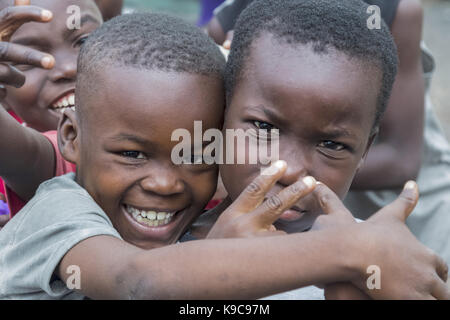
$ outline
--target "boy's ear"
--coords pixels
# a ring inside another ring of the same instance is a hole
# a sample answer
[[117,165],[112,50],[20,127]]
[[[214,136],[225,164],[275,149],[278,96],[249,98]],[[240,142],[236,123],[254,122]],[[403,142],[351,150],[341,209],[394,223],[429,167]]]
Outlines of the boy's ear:
[[366,148],[361,159],[360,160],[357,169],[358,172],[360,169],[363,165],[367,157],[367,155],[379,132],[379,130],[377,127],[371,134],[368,140],[368,142],[366,146]]
[[78,164],[79,154],[79,126],[77,120],[76,115],[74,111],[70,109],[65,109],[63,116],[59,123],[58,128],[58,146],[61,153],[64,159],[74,164]]

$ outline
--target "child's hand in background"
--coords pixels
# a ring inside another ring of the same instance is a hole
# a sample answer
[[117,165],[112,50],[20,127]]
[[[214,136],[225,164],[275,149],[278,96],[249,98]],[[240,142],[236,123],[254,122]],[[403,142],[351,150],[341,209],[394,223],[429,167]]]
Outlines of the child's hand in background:
[[7,7],[0,12],[0,99],[4,99],[6,92],[4,85],[13,86],[19,88],[25,83],[25,74],[14,66],[21,65],[28,65],[50,69],[54,66],[54,59],[51,55],[17,44],[13,44],[9,42],[13,34],[25,23],[33,21],[36,22],[49,22],[52,18],[52,12],[35,6],[30,6],[30,0],[15,0],[15,6]]
[[293,206],[300,199],[310,193],[314,188],[316,183],[313,177],[307,177],[285,188],[276,195],[271,197],[264,201],[266,195],[284,174],[286,170],[286,162],[282,161],[277,161],[261,175],[256,178],[240,195],[220,216],[208,234],[207,238],[237,238],[263,236],[271,236],[285,233],[276,229],[273,224],[283,212]]

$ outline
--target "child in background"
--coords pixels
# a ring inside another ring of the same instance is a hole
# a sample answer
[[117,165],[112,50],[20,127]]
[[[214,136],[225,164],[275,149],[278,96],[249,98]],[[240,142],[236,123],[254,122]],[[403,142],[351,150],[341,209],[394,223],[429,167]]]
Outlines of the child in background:
[[[204,130],[221,127],[223,108],[222,70],[224,61],[218,48],[199,30],[179,20],[162,15],[127,15],[113,19],[94,32],[84,45],[79,58],[76,111],[66,110],[59,129],[59,145],[64,158],[77,164],[77,172],[53,179],[41,185],[34,198],[0,233],[0,270],[2,286],[0,296],[4,298],[165,298],[236,298],[255,298],[305,285],[339,280],[349,281],[363,289],[366,283],[366,264],[370,256],[384,271],[385,287],[375,293],[379,297],[441,298],[448,294],[443,288],[442,278],[446,277],[445,265],[413,239],[401,221],[413,206],[406,198],[417,200],[417,190],[413,185],[405,189],[404,197],[366,224],[353,224],[309,233],[248,239],[204,240],[172,245],[200,212],[214,192],[217,174],[216,165],[174,165],[171,156],[175,142],[170,140],[174,129],[184,128],[193,134],[193,120],[202,120]],[[270,199],[259,206],[267,190],[287,169],[282,163],[273,175],[255,181],[235,204],[235,210],[248,215],[267,216],[263,210],[283,211],[314,188],[313,178],[299,180],[279,193],[276,209]],[[65,284],[69,276],[68,267],[76,265],[81,269],[81,285],[77,291],[68,289]],[[399,274],[389,272],[394,265],[403,271]],[[256,209],[249,209],[250,203],[256,201]],[[398,255],[398,251],[404,252],[408,259]],[[381,248],[393,249],[392,254]]]
[[[1,60],[6,62],[0,71],[1,76],[2,104],[15,112],[26,122],[27,126],[43,132],[56,129],[63,109],[74,106],[74,95],[76,72],[76,62],[80,47],[91,32],[101,25],[102,19],[100,11],[92,0],[63,0],[59,1],[47,0],[35,0],[32,7],[28,1],[16,1],[13,7],[11,1],[1,0],[0,4],[3,11],[8,9],[9,15],[3,15],[0,22],[2,37],[0,47],[8,48]],[[56,143],[56,132],[40,134],[32,130],[22,130],[19,124],[8,121],[9,115],[0,107],[1,116],[6,122],[0,128],[3,137],[8,137],[17,127],[17,132],[25,137],[22,141],[23,145],[12,145],[8,138],[2,140],[0,149],[7,154],[15,154],[10,148],[17,149],[18,157],[0,156],[0,175],[6,182],[6,194],[12,216],[33,196],[40,183],[54,176],[74,170],[73,165],[55,162],[54,156],[40,157],[41,153],[33,146],[38,146],[50,151]],[[75,4],[81,8],[81,29],[68,30],[66,23],[68,18],[67,7]],[[24,152],[30,144],[35,158]],[[44,165],[48,161],[52,166]],[[38,140],[40,144],[33,144]]]
[[123,0],[95,0],[96,3],[102,14],[104,21],[107,21],[111,19],[116,16],[120,15],[122,11],[123,5]]
[[213,13],[216,8],[225,1],[223,0],[201,0],[201,11],[200,16],[197,22],[197,26],[202,27],[203,27],[208,24],[208,23],[211,19],[213,17]]

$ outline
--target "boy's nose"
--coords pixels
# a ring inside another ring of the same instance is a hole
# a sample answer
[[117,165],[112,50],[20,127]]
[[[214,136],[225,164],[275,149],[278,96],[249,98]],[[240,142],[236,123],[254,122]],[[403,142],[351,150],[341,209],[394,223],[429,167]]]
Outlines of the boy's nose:
[[73,81],[76,79],[77,71],[77,58],[70,56],[63,56],[55,56],[55,64],[54,68],[50,71],[50,77],[51,81],[55,82],[68,81]]
[[296,182],[300,179],[309,175],[308,171],[300,160],[285,160],[287,163],[287,169],[284,175],[278,182],[278,183],[283,185],[284,186],[288,186]]
[[184,183],[174,174],[168,173],[164,170],[158,170],[156,175],[152,175],[142,179],[140,185],[145,191],[154,193],[158,195],[167,196],[183,193],[185,187]]

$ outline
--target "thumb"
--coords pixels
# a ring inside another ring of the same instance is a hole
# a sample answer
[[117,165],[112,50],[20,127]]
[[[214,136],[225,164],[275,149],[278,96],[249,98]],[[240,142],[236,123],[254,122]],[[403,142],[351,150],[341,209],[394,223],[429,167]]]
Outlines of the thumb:
[[375,219],[386,216],[394,217],[403,222],[405,222],[408,217],[415,207],[418,201],[419,197],[419,193],[417,184],[413,181],[408,181],[405,185],[401,193],[396,200],[387,206],[383,208],[374,215]]
[[30,5],[30,0],[15,0],[14,3],[15,6],[19,6]]

